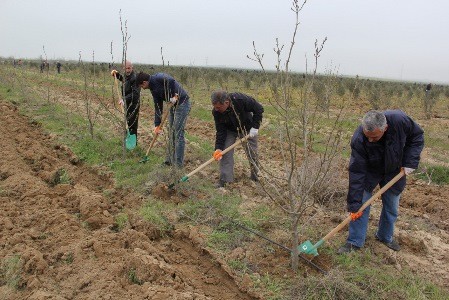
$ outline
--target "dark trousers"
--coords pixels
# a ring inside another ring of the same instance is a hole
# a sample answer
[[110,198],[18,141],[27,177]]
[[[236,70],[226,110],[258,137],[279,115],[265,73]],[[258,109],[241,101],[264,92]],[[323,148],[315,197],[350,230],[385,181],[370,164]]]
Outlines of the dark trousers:
[[[253,138],[249,138],[246,142],[242,143],[242,147],[243,146],[250,165],[251,174],[257,177],[257,172],[259,164],[258,161],[258,138],[257,136]],[[227,182],[234,182],[234,148],[232,150],[223,155],[222,159],[220,161],[220,180]],[[237,132],[229,131],[228,129],[225,144],[225,149],[235,143],[239,136]]]
[[129,131],[131,135],[135,134],[137,138],[138,121],[140,105],[140,101],[139,97],[136,101],[136,99],[132,99],[126,100],[126,102],[127,108],[126,106],[127,111],[126,116],[127,114],[127,122]]

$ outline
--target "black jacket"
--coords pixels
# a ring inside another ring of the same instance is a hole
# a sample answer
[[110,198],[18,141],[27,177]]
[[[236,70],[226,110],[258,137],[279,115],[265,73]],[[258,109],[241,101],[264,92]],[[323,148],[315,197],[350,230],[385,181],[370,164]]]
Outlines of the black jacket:
[[252,127],[258,129],[262,120],[262,116],[264,111],[263,106],[250,96],[240,93],[229,93],[231,104],[225,112],[221,113],[214,110],[212,112],[214,118],[216,130],[216,134],[215,149],[219,149],[223,150],[227,134],[227,130],[247,134]]
[[[382,187],[400,172],[401,167],[405,167],[417,169],[420,159],[420,154],[424,145],[423,131],[420,126],[403,112],[399,110],[390,110],[385,112],[388,127],[381,139],[377,142],[369,142],[363,132],[362,125],[357,128],[351,140],[351,154],[349,166],[349,188],[347,197],[348,211],[355,212],[362,206],[362,198],[364,190],[371,192],[378,184]],[[407,178],[403,177],[389,189],[396,194],[400,194],[405,187]]]
[[[132,71],[130,75],[126,76],[125,84],[122,88],[122,95],[124,95],[124,100],[125,100],[128,107],[133,103],[135,104],[139,103],[140,97],[140,89],[141,88],[136,85],[136,75],[134,71]],[[117,73],[117,79],[123,82],[123,75]]]

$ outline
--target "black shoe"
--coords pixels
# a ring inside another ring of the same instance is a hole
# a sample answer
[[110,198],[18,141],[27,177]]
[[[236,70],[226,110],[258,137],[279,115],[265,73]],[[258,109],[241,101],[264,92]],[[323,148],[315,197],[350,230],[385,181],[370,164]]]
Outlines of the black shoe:
[[360,247],[358,247],[354,245],[347,242],[345,244],[338,249],[337,253],[340,254],[344,254],[349,253],[351,252],[360,250]]
[[216,189],[217,188],[224,188],[226,186],[226,182],[222,180],[220,180],[214,185]]
[[386,242],[381,240],[376,234],[375,236],[376,240],[380,241],[382,243],[388,247],[389,248],[395,251],[399,251],[400,250],[400,246],[398,242],[393,239],[392,240],[391,242]]
[[164,161],[162,164],[162,166],[172,166],[172,163],[168,161]]
[[258,182],[259,181],[258,177],[255,173],[251,173],[250,177],[250,181],[251,180],[255,182]]

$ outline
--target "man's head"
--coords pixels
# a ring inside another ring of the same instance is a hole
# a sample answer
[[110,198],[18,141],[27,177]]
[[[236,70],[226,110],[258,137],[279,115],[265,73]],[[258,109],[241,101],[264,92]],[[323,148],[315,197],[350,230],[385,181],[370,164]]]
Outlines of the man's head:
[[221,113],[225,112],[230,105],[231,101],[229,96],[227,92],[222,90],[218,90],[220,91],[216,91],[211,94],[211,102],[213,106],[215,111]]
[[150,75],[148,74],[143,72],[139,72],[136,77],[136,85],[143,89],[148,89],[149,87],[149,79]]
[[133,66],[131,62],[127,60],[125,63],[125,72],[128,77],[132,72],[133,70]]
[[367,112],[363,118],[362,123],[363,133],[367,138],[369,142],[376,142],[380,140],[386,131],[388,127],[387,121],[385,115],[379,111],[372,110]]

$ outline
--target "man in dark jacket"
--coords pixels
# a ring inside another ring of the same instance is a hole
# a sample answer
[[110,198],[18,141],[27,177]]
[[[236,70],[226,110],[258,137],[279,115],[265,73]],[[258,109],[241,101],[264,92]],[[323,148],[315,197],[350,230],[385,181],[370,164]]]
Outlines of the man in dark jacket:
[[57,69],[57,73],[60,74],[62,64],[58,61],[57,61],[56,65]]
[[169,137],[168,149],[164,165],[175,165],[178,167],[182,167],[184,163],[185,141],[185,129],[187,118],[191,108],[189,96],[179,83],[175,79],[169,75],[164,73],[158,73],[151,75],[141,72],[137,75],[137,84],[144,89],[149,89],[153,97],[155,110],[154,123],[154,133],[158,134],[163,130],[160,126],[162,118],[163,108],[163,102],[171,103],[172,105],[168,119],[169,125],[168,127]]
[[136,135],[136,140],[137,138],[138,120],[139,116],[140,102],[140,87],[136,83],[136,75],[133,69],[133,64],[129,61],[125,61],[125,79],[118,71],[114,69],[111,71],[111,75],[118,77],[116,78],[125,84],[122,87],[122,95],[124,95],[124,100],[119,98],[119,104],[123,106],[124,104],[127,118],[127,122],[130,135]]
[[[424,145],[423,131],[418,124],[403,112],[399,110],[390,110],[384,112],[370,111],[364,116],[362,123],[356,130],[351,141],[351,154],[349,166],[349,188],[347,198],[347,207],[353,218],[349,225],[349,233],[346,243],[339,249],[337,253],[347,253],[361,248],[365,244],[370,209],[369,205],[361,215],[356,214],[359,209],[372,195],[373,190],[377,185],[384,186],[404,168],[405,174],[408,175],[417,168],[420,160],[420,155]],[[393,238],[394,227],[398,214],[400,196],[406,185],[406,177],[403,177],[382,195],[382,209],[375,238],[390,248],[396,251],[400,251],[400,246]]]
[[228,93],[225,91],[217,91],[211,94],[211,101],[214,108],[212,112],[214,118],[216,130],[216,136],[214,158],[220,161],[220,178],[217,187],[223,187],[228,183],[234,181],[234,157],[233,159],[234,149],[223,155],[221,152],[235,142],[238,137],[242,137],[249,134],[250,138],[243,145],[249,161],[251,170],[251,180],[258,181],[258,145],[258,130],[261,123],[264,110],[261,104],[251,97],[241,93]]

